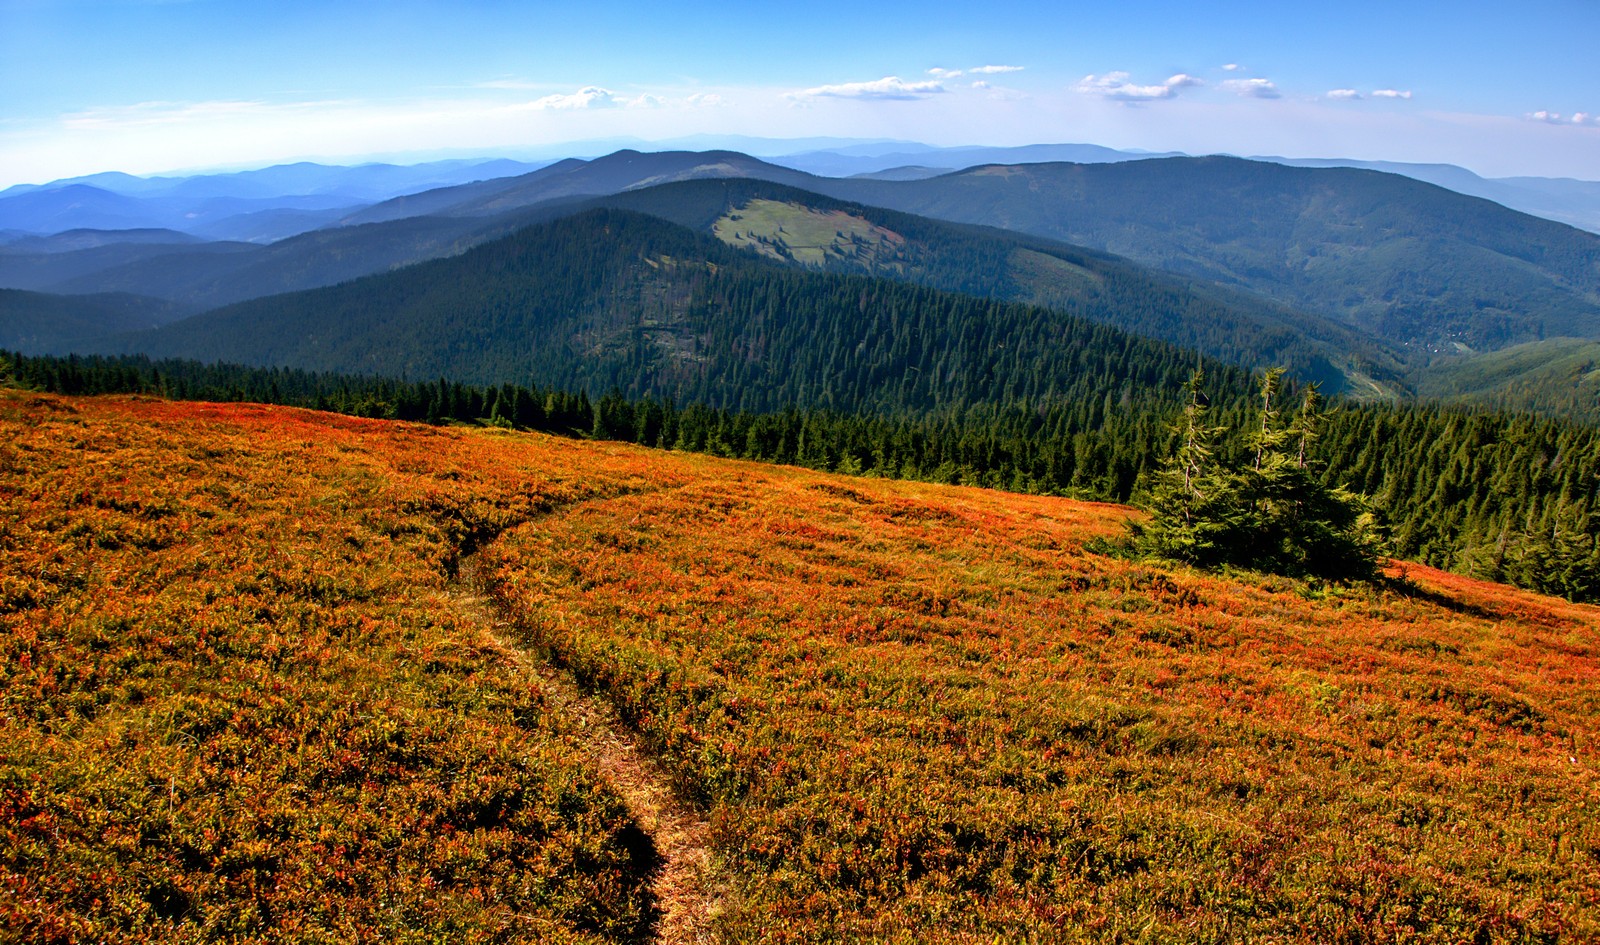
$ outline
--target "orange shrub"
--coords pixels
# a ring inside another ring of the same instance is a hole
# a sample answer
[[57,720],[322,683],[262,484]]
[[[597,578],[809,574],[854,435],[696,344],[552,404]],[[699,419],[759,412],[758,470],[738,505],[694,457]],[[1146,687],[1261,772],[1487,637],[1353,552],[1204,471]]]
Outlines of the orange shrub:
[[1600,611],[1409,565],[1385,588],[1324,587],[1259,576],[1214,577],[1088,553],[1087,541],[1119,534],[1129,510],[1057,499],[873,480],[496,431],[429,428],[268,408],[6,396],[0,404],[0,925],[21,940],[625,939],[644,933],[652,908],[631,820],[562,719],[452,600],[448,577],[471,550],[528,643],[615,703],[708,811],[730,892],[720,922],[725,941],[1515,942],[1600,940]]
[[517,487],[482,488],[464,468],[481,461],[450,435],[290,410],[0,395],[0,932],[10,941],[195,941],[612,940],[633,938],[649,923],[648,858],[618,797],[600,781],[567,726],[450,600],[443,573],[461,538],[591,490],[550,477],[519,475]]
[[709,805],[739,893],[724,930],[731,941],[1317,941],[1510,941],[1600,938],[1600,792],[1595,753],[1600,704],[1600,611],[1416,567],[1391,589],[1327,588],[1262,577],[1221,578],[1085,553],[1085,541],[1118,533],[1126,509],[949,487],[841,479],[811,472],[684,458],[696,477],[682,488],[620,497],[516,529],[490,551],[499,590],[530,637],[619,704]]

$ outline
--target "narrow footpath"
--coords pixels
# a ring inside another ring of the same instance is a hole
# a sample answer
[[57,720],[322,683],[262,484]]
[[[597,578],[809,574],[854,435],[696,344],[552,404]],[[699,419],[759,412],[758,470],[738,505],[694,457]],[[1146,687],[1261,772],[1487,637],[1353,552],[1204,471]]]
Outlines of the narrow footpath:
[[494,601],[479,590],[476,561],[470,556],[461,562],[458,579],[449,586],[450,596],[461,613],[482,629],[487,642],[526,675],[553,708],[562,713],[584,740],[602,774],[624,800],[636,823],[650,838],[661,861],[650,885],[659,912],[652,941],[661,945],[709,945],[716,942],[710,928],[722,897],[710,876],[709,825],[697,810],[676,795],[670,775],[645,752],[639,741],[604,700],[585,695],[568,675],[527,654],[517,643],[513,629]]

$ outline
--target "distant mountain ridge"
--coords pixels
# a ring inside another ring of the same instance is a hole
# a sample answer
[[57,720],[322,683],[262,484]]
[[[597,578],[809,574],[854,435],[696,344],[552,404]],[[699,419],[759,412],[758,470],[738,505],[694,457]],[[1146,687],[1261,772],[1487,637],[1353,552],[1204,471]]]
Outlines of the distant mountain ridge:
[[1184,156],[1179,152],[1156,153],[1120,150],[1089,144],[1038,144],[1015,147],[956,147],[942,148],[922,147],[904,150],[886,151],[874,148],[863,154],[858,150],[822,150],[771,157],[770,162],[821,176],[832,177],[877,176],[888,170],[916,167],[926,170],[931,176],[981,165],[1060,162],[1079,163],[1109,163],[1158,157]]
[[191,245],[204,242],[203,238],[166,228],[140,228],[113,230],[80,228],[47,235],[19,234],[11,239],[0,243],[0,254],[61,253],[112,245]]
[[[1163,157],[1203,156],[1175,152],[1148,152],[1114,149],[1085,144],[1044,144],[1013,147],[907,147],[897,150],[884,145],[829,148],[768,157],[771,162],[825,176],[888,179],[916,179],[936,176],[986,164],[1056,163],[1109,163]],[[1486,178],[1457,165],[1335,158],[1289,158],[1277,156],[1251,156],[1247,159],[1303,167],[1347,167],[1381,171],[1431,183],[1471,196],[1483,197],[1519,211],[1600,233],[1600,181],[1531,177]]]
[[647,153],[624,150],[590,161],[566,160],[518,177],[480,182],[396,199],[370,207],[341,220],[346,225],[390,220],[422,213],[444,216],[484,216],[563,198],[599,196],[676,181],[711,178],[750,178],[775,181],[803,187],[817,179],[812,175],[771,164],[738,152],[718,151],[699,152],[679,151]]
[[1600,182],[1571,179],[1526,177],[1484,178],[1464,168],[1448,164],[1429,164],[1341,159],[1293,159],[1277,157],[1261,157],[1252,159],[1300,167],[1350,167],[1391,173],[1434,184],[1459,193],[1491,200],[1512,209],[1600,234]]
[[538,165],[501,159],[439,162],[409,166],[372,164],[343,167],[304,162],[235,173],[149,179],[121,173],[106,173],[36,185],[18,185],[0,192],[0,227],[45,235],[72,229],[126,229],[167,228],[210,239],[244,239],[267,242],[330,224],[360,207],[403,194],[477,180],[528,172]]
[[[39,184],[18,184],[0,192],[0,234],[13,229],[43,235],[70,228],[170,227],[210,238],[270,241],[338,222],[364,208],[399,196],[480,181],[488,182],[524,175],[551,164],[575,161],[571,159],[470,158],[401,165],[376,163],[340,167],[304,162],[246,171],[146,178],[113,171]],[[1108,163],[1187,155],[1180,152],[1153,152],[1068,143],[997,147],[975,146],[937,147],[906,141],[864,141],[852,139],[780,139],[700,135],[654,146],[688,151],[760,156],[764,163],[826,177],[908,179],[935,176],[987,164],[1056,163]],[[1485,178],[1454,165],[1342,159],[1263,157],[1253,159],[1297,166],[1356,167],[1400,174],[1494,201],[1524,212],[1600,232],[1600,182],[1535,177]],[[364,218],[363,222],[436,212],[445,206],[417,202],[410,209]],[[622,139],[577,145],[593,155],[614,152]],[[33,204],[10,204],[14,197],[50,193],[59,195]],[[83,186],[104,193],[79,192],[79,201],[61,200],[61,190]],[[637,152],[651,146],[641,140],[623,149]],[[135,203],[116,202],[104,194],[135,199]]]

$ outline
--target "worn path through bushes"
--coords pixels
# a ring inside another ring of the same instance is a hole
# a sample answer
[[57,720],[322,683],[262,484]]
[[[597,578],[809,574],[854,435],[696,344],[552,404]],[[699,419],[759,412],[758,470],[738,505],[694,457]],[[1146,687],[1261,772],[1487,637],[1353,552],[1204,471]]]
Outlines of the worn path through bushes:
[[451,598],[460,612],[480,627],[491,646],[526,674],[552,707],[566,717],[581,736],[605,779],[619,792],[638,826],[648,835],[659,861],[650,886],[658,912],[651,941],[665,945],[699,945],[716,941],[710,927],[723,896],[712,880],[708,823],[697,809],[677,796],[669,773],[645,752],[640,743],[607,702],[584,694],[570,676],[530,655],[519,646],[511,626],[492,599],[482,593],[474,555],[461,561],[458,578],[450,586]]

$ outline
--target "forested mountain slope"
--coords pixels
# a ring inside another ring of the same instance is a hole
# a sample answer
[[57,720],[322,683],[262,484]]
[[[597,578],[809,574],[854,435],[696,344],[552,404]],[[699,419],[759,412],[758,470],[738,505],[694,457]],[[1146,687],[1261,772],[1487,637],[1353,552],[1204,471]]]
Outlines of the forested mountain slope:
[[748,180],[700,180],[634,190],[594,201],[598,205],[631,209],[677,222],[771,259],[832,272],[857,273],[918,283],[943,290],[1046,306],[1202,352],[1232,364],[1256,367],[1287,365],[1298,378],[1322,382],[1328,391],[1372,397],[1403,374],[1405,351],[1334,320],[1240,292],[1154,270],[1109,254],[991,227],[967,226],[841,201],[772,182]]
[[[600,391],[615,386],[631,394],[750,409],[821,405],[847,410],[926,410],[971,404],[1044,404],[1086,396],[1142,397],[1175,390],[1196,359],[1193,353],[1053,310],[941,292],[888,280],[800,271],[755,257],[665,221],[623,211],[595,210],[529,229],[461,255],[324,289],[245,302],[117,342],[114,350],[307,369],[500,383],[511,379]],[[1149,301],[1132,292],[1119,303],[1131,307]]]
[[59,294],[122,292],[168,299],[192,313],[252,298],[329,285],[427,260],[453,255],[481,243],[570,210],[534,208],[491,218],[412,217],[384,223],[316,230],[266,245],[231,242],[211,242],[185,246],[119,243],[66,252],[0,252],[0,284]]
[[1397,175],[1347,168],[1298,168],[1232,158],[1168,158],[1108,164],[1051,164],[981,167],[923,181],[816,181],[809,186],[823,193],[927,216],[1013,229],[1113,252],[1153,266],[1232,285],[1332,316],[1397,343],[1445,352],[1492,349],[1552,336],[1600,337],[1600,236]]
[[170,322],[188,313],[164,300],[123,294],[60,296],[0,288],[0,348],[20,351],[49,352],[90,344],[116,334],[149,329]]
[[[1198,284],[1103,254],[1007,231],[963,226],[852,204],[774,183],[742,179],[688,181],[631,190],[611,197],[560,200],[490,218],[419,217],[318,231],[264,247],[241,244],[206,244],[194,247],[115,245],[70,252],[0,254],[0,280],[56,293],[124,292],[170,299],[193,309],[330,284],[411,263],[454,254],[540,220],[576,213],[588,205],[634,209],[760,249],[773,261],[901,280],[984,297],[1042,305],[1205,352],[1229,363],[1253,366],[1288,364],[1298,377],[1322,381],[1329,391],[1370,395],[1396,383],[1403,370],[1397,350],[1337,322],[1242,293]],[[841,236],[826,254],[795,256],[789,239],[776,229],[767,237],[730,238],[751,228],[718,224],[756,200],[781,207],[773,225],[785,214],[803,220],[837,214],[840,220],[869,221],[887,240],[860,247]]]
[[1424,377],[1419,388],[1419,395],[1440,400],[1477,404],[1502,409],[1536,411],[1600,424],[1600,342],[1586,339],[1554,338],[1482,354],[1438,366]]

